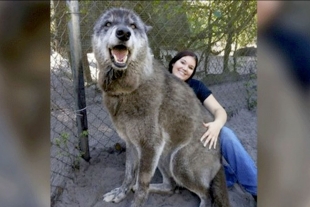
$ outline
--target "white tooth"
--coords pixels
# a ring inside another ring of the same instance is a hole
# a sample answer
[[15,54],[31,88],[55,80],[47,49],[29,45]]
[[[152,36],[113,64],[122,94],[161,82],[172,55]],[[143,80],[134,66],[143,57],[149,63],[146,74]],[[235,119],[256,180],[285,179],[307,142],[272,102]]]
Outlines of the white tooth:
[[117,61],[117,57],[113,54],[112,54],[114,58],[115,61]]

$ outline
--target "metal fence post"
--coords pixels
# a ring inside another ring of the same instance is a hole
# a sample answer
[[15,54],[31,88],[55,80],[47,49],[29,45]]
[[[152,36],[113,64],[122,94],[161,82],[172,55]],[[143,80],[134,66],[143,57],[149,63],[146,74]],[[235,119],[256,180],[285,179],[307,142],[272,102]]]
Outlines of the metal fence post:
[[90,159],[88,137],[88,126],[86,108],[86,102],[85,93],[83,72],[82,57],[81,40],[80,35],[79,9],[79,5],[78,1],[67,0],[67,4],[71,15],[71,19],[68,23],[69,33],[69,37],[71,60],[71,67],[75,92],[76,119],[78,131],[79,143],[79,149],[81,152],[81,156],[84,160],[89,161]]

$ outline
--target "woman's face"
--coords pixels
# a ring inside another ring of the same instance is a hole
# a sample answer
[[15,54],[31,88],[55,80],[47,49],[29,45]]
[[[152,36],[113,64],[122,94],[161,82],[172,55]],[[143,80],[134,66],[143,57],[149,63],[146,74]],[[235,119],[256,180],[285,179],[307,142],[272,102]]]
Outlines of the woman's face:
[[181,58],[174,63],[172,69],[172,74],[173,74],[177,77],[184,81],[185,81],[191,76],[194,71],[195,65],[196,67],[196,62],[194,57],[190,56],[185,56]]

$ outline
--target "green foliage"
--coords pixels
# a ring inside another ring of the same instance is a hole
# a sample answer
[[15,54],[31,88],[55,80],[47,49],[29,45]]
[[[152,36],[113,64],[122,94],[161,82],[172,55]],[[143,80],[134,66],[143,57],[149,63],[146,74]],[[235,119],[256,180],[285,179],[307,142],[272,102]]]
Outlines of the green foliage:
[[222,15],[221,11],[217,10],[213,12],[213,15],[217,18],[223,17],[222,16]]
[[[207,65],[210,55],[224,55],[223,63],[225,72],[229,72],[228,56],[232,55],[234,51],[240,48],[251,45],[255,45],[257,40],[257,9],[256,7],[257,1],[251,0],[240,0],[236,1],[232,0],[222,1],[187,0],[173,1],[158,0],[154,1],[87,1],[79,1],[80,15],[80,23],[82,50],[82,54],[92,52],[91,45],[91,38],[94,23],[103,12],[112,7],[125,7],[133,10],[138,14],[144,22],[153,28],[148,35],[151,48],[156,59],[162,60],[165,65],[172,58],[168,51],[178,51],[188,49],[200,52],[199,64],[203,63]],[[70,16],[65,1],[53,0],[53,4],[51,8],[51,17],[52,47],[64,57],[68,56],[68,47],[69,49],[67,22]],[[205,75],[209,68],[205,67]],[[83,70],[90,70],[87,66]]]
[[[256,18],[256,1],[194,1],[192,2],[185,2],[184,12],[186,12],[188,21],[191,26],[191,32],[190,45],[191,45],[197,48],[202,48],[211,43],[213,47],[220,42],[224,45],[227,43],[227,34],[232,32],[233,42],[238,43],[241,48],[249,44],[252,44],[256,42],[257,29]],[[213,51],[206,51],[209,53]]]
[[[222,45],[236,43],[239,45],[236,49],[256,42],[257,29],[256,18],[256,1],[247,1],[249,0],[237,1],[230,0],[226,1],[202,1],[198,0],[188,1],[166,1],[162,0],[154,1],[112,1],[104,2],[103,1],[79,1],[81,28],[81,33],[82,41],[88,44],[94,22],[104,11],[112,7],[126,7],[135,10],[147,24],[151,25],[153,29],[149,35],[152,48],[156,58],[161,48],[179,50],[188,48],[196,50],[203,50],[206,54],[210,53],[217,54],[221,52],[215,47],[218,43]],[[57,39],[65,38],[63,31],[67,26],[68,9],[66,7],[66,3],[58,0],[54,0],[51,9],[52,20],[51,23],[51,30]],[[227,36],[230,32],[233,38],[233,42],[227,42]],[[60,44],[63,41],[59,40]]]
[[[79,150],[78,150],[78,146],[75,146],[75,150],[76,148],[78,151],[76,154],[72,154],[69,150],[73,148],[69,145],[73,143],[69,143],[69,134],[65,132],[60,133],[60,137],[55,138],[54,141],[55,146],[59,147],[58,148],[57,155],[59,158],[64,157],[65,157],[69,158],[71,165],[72,169],[77,170],[79,169],[79,164],[81,160],[84,153]],[[88,135],[88,132],[83,130],[82,135]]]
[[88,135],[88,131],[86,130],[82,132],[81,135],[83,137],[87,137]]
[[[153,27],[152,32],[149,33],[150,44],[156,58],[160,58],[159,54],[160,49],[180,50],[189,48],[195,50],[203,50],[207,53],[217,54],[222,51],[217,51],[213,47],[217,44],[225,45],[228,32],[233,33],[234,39],[243,45],[252,43],[256,40],[252,38],[256,36],[255,28],[247,29],[247,26],[255,20],[253,19],[248,19],[250,14],[255,11],[256,3],[255,1],[234,1],[162,1],[125,1],[121,2],[117,1],[106,4],[96,3],[96,8],[101,12],[113,6],[124,6],[135,10],[145,22]],[[86,12],[91,6],[88,1],[80,5],[82,14],[86,13],[88,18],[82,18],[84,23],[89,18],[94,19],[93,16],[99,16],[96,9],[92,14]],[[236,34],[241,32],[238,30],[242,30],[240,38]]]

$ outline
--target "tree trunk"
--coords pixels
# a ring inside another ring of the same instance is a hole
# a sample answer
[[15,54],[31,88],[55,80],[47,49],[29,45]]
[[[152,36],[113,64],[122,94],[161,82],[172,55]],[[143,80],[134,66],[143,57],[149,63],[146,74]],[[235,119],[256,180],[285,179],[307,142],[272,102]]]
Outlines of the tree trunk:
[[53,49],[57,52],[64,58],[68,58],[67,54],[69,42],[68,43],[68,38],[67,19],[68,21],[67,14],[67,8],[66,1],[56,0],[53,1],[54,5],[54,18],[53,20],[56,26],[56,30],[53,37]]
[[231,45],[233,42],[233,32],[229,32],[227,37],[227,41],[224,52],[223,67],[223,73],[227,73],[230,72],[229,69],[229,55],[231,51]]
[[[208,67],[209,57],[211,52],[212,36],[212,31],[213,31],[212,27],[210,28],[211,32],[209,32],[208,39],[207,47],[206,49],[204,65],[205,65],[204,72],[205,70],[205,76],[209,75],[208,74]],[[211,10],[209,11],[208,20],[208,25],[211,25],[212,15],[213,11]]]

